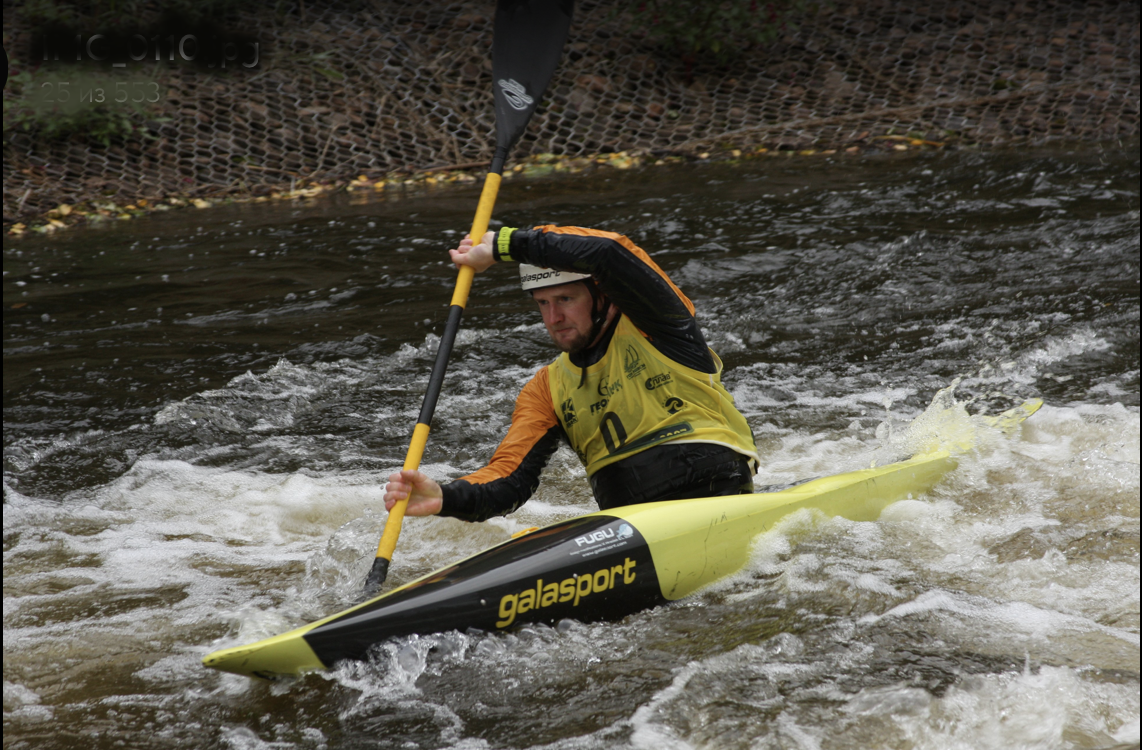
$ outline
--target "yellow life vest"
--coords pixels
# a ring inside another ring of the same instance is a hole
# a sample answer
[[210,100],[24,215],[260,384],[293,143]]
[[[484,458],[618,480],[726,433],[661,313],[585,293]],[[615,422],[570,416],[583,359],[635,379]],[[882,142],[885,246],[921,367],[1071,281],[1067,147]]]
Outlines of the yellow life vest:
[[721,383],[722,361],[711,351],[717,372],[705,373],[684,366],[662,355],[624,314],[620,319],[606,355],[588,368],[581,388],[582,370],[574,365],[566,352],[548,366],[549,386],[555,411],[589,476],[603,467],[664,442],[697,442],[724,445],[752,459],[756,470],[758,456],[752,433],[743,415],[736,409],[732,396]]

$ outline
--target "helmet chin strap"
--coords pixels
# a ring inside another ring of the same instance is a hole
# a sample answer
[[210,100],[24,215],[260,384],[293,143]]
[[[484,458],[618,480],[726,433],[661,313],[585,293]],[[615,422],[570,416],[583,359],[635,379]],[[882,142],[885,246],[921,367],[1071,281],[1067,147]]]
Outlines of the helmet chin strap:
[[608,314],[611,304],[609,298],[599,290],[597,284],[593,282],[584,282],[587,286],[592,298],[592,326],[587,337],[589,346],[595,343],[607,322]]
[[[600,337],[608,321],[608,314],[612,306],[609,298],[598,289],[597,284],[592,281],[584,281],[592,297],[592,325],[586,338],[588,342],[586,349],[593,346]],[[578,389],[586,383],[587,373],[587,365],[583,365]]]

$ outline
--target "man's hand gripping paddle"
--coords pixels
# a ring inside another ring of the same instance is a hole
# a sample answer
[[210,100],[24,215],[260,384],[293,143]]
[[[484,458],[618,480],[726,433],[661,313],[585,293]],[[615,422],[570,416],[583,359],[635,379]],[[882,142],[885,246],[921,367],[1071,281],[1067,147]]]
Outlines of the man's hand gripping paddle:
[[[469,237],[477,244],[487,229],[508,154],[524,130],[545,90],[558,63],[570,25],[573,0],[499,0],[495,14],[493,44],[493,84],[496,119],[497,147],[487,175]],[[443,382],[448,361],[468,298],[474,274],[472,267],[462,266],[459,271],[447,321],[419,416],[402,469],[417,469],[422,458],[436,404]],[[396,503],[390,512],[365,587],[366,598],[376,595],[385,581],[407,506],[407,499]]]

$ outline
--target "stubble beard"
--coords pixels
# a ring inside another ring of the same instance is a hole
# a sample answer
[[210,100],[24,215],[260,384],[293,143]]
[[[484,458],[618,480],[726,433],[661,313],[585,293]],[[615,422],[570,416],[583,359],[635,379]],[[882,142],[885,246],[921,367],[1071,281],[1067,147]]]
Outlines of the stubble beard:
[[552,334],[553,343],[564,353],[575,354],[587,348],[589,343],[587,334],[576,332],[576,335],[566,343],[562,343]]

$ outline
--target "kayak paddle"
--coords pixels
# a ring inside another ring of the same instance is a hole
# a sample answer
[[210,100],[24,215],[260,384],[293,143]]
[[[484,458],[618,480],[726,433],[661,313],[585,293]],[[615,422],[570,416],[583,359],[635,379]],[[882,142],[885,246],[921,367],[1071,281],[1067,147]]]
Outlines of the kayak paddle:
[[[487,229],[508,154],[525,129],[557,66],[570,25],[573,0],[498,0],[495,16],[493,34],[493,86],[495,107],[497,146],[487,175],[469,236],[477,244]],[[423,456],[431,421],[474,275],[472,267],[463,266],[459,270],[447,320],[420,413],[408,449],[403,469],[417,469]],[[365,588],[366,598],[375,595],[385,581],[407,506],[407,499],[398,502],[390,511]]]

